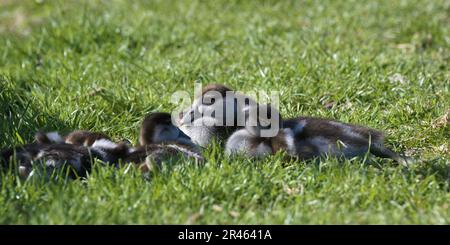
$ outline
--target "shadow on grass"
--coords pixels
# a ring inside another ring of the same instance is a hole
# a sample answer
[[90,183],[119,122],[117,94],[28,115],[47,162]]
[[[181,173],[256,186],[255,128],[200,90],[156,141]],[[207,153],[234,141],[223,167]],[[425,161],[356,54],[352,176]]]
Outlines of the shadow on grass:
[[440,157],[435,159],[427,160],[423,161],[421,164],[414,169],[415,174],[425,176],[434,176],[441,187],[446,188],[447,188],[446,192],[450,192],[450,165],[445,160],[445,158]]

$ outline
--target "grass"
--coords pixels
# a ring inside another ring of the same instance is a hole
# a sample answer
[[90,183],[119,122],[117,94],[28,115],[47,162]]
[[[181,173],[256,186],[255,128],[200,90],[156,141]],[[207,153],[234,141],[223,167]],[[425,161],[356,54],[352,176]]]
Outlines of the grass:
[[170,103],[171,93],[180,90],[193,91],[194,83],[222,83],[243,91],[256,89],[281,91],[281,112],[286,117],[308,115],[333,118],[347,122],[362,124],[386,131],[388,144],[398,151],[404,151],[420,160],[411,169],[398,166],[387,160],[377,159],[371,164],[363,164],[360,158],[340,163],[335,159],[327,159],[318,164],[302,162],[283,162],[280,154],[258,162],[242,158],[228,159],[220,147],[214,146],[205,150],[207,164],[201,168],[188,161],[167,166],[147,182],[137,172],[96,167],[89,179],[54,184],[17,181],[14,175],[2,175],[0,186],[0,224],[261,224],[450,224],[450,130],[447,122],[450,109],[449,60],[450,56],[449,1],[148,1],[22,1],[0,0],[0,148],[30,142],[37,130],[66,132],[72,129],[87,129],[105,132],[117,140],[125,138],[137,143],[138,126],[144,115],[153,111],[170,111],[176,107]]

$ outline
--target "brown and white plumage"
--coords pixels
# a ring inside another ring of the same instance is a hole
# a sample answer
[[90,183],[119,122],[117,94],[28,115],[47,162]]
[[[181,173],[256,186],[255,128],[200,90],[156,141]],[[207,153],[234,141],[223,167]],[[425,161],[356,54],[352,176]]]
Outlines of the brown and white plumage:
[[141,146],[152,144],[167,143],[169,142],[182,145],[185,145],[193,148],[197,147],[186,134],[174,125],[172,123],[172,119],[170,113],[156,112],[155,113],[151,113],[145,117],[141,125],[139,140]]
[[136,148],[134,153],[130,154],[130,159],[142,156],[142,152],[147,152],[147,154],[154,155],[152,159],[159,163],[170,155],[180,154],[187,158],[192,158],[202,162],[204,160],[200,152],[200,148],[191,141],[191,139],[172,123],[171,116],[169,113],[155,112],[157,113],[152,113],[146,116],[142,123],[140,131],[140,142],[141,146]]
[[42,144],[61,143],[65,143],[69,144],[87,146],[91,146],[96,140],[103,139],[111,140],[110,137],[105,134],[100,132],[96,132],[85,130],[75,130],[63,137],[57,132],[50,132],[46,133],[42,132],[37,132],[35,135],[35,141]]
[[348,158],[359,156],[363,156],[369,152],[377,157],[386,158],[390,158],[401,164],[405,165],[408,163],[406,158],[399,155],[385,146],[384,141],[384,136],[383,132],[363,126],[340,122],[335,120],[310,117],[301,117],[293,119],[285,120],[284,126],[292,130],[296,149],[297,155],[305,159],[309,159],[315,157],[325,155]]
[[262,137],[257,133],[260,127],[251,126],[247,126],[231,135],[227,142],[226,148],[227,154],[239,153],[255,157],[259,157],[271,154],[281,150],[285,151],[291,156],[306,160],[323,156],[350,158],[358,156],[363,156],[369,152],[376,156],[384,158],[390,158],[401,164],[407,165],[407,159],[392,151],[384,145],[384,134],[377,130],[357,125],[350,124],[328,119],[308,117],[300,117],[294,119],[282,120],[281,127],[277,135],[273,137]]
[[79,177],[86,177],[91,168],[92,159],[98,159],[102,160],[101,154],[96,149],[88,149],[87,147],[62,143],[43,144],[37,143],[23,145],[2,150],[0,154],[0,160],[2,169],[14,169],[18,170],[19,174],[22,178],[26,178],[33,174],[44,177],[47,181],[52,177],[56,178],[58,175],[52,176],[56,172],[64,174],[68,173],[68,177],[74,178]]
[[[245,127],[234,132],[227,140],[225,148],[227,154],[231,155],[235,154],[239,154],[254,157],[261,157],[273,154],[281,150],[287,151],[292,154],[295,154],[293,147],[292,136],[291,129],[282,129],[282,119],[278,111],[270,105],[256,105],[258,106],[244,108],[246,118]],[[275,136],[265,137],[262,130],[269,130],[271,126]],[[266,115],[261,114],[261,110],[264,106]],[[254,110],[254,114],[248,112]]]

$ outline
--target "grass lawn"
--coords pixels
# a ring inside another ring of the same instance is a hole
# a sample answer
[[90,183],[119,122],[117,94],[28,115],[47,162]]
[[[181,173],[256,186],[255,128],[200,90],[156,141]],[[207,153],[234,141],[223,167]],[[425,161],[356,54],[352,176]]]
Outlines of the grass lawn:
[[117,140],[125,138],[137,143],[139,123],[151,111],[170,111],[177,106],[169,102],[172,93],[179,90],[194,91],[194,83],[222,83],[243,91],[259,89],[266,91],[277,90],[282,94],[280,109],[285,118],[303,115],[327,117],[377,128],[386,132],[388,145],[420,160],[410,168],[398,166],[389,160],[376,159],[367,165],[359,158],[342,162],[329,158],[317,164],[302,162],[283,162],[281,154],[259,161],[242,158],[227,158],[219,146],[205,149],[206,164],[202,168],[187,161],[169,164],[147,182],[137,172],[96,167],[88,180],[54,184],[19,181],[12,175],[2,175],[0,186],[0,224],[335,224],[450,224],[450,127],[447,121],[450,113],[450,1],[440,1],[212,1],[26,1],[0,0],[0,148],[31,141],[36,130],[68,132],[73,129],[87,129],[105,132]]

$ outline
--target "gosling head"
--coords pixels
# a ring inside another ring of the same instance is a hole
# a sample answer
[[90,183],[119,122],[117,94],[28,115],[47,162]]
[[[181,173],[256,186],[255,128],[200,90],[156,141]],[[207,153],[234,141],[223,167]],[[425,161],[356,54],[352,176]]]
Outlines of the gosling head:
[[210,144],[213,139],[224,140],[234,131],[243,126],[243,123],[239,124],[239,120],[243,121],[242,111],[244,105],[253,103],[257,104],[249,97],[234,91],[224,85],[218,84],[210,84],[203,89],[201,96],[197,97],[189,108],[179,114],[178,127],[190,137],[194,143],[204,147]]
[[166,143],[177,143],[189,145],[193,145],[189,136],[188,136],[182,131],[178,128],[172,124],[172,119],[170,113],[157,112],[156,113],[152,113],[145,117],[144,121],[142,123],[140,133],[140,139],[139,139],[141,146],[153,144]]

